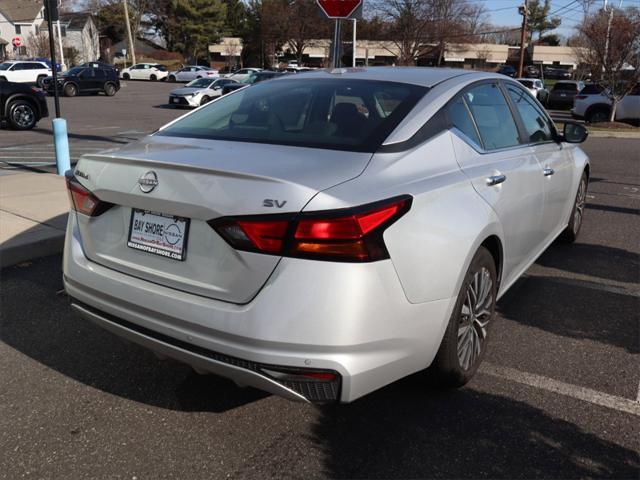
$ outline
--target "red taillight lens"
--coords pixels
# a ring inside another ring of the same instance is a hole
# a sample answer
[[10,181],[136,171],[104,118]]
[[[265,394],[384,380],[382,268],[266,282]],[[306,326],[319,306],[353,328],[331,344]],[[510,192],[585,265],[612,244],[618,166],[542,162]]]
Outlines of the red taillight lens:
[[113,205],[111,203],[102,202],[86,188],[80,184],[70,170],[65,176],[71,207],[78,212],[90,216],[97,216],[103,213]]
[[209,223],[235,249],[286,256],[341,261],[368,262],[388,258],[388,254],[382,236],[385,229],[410,209],[411,197],[406,196],[351,209],[284,216],[268,216],[217,220]]

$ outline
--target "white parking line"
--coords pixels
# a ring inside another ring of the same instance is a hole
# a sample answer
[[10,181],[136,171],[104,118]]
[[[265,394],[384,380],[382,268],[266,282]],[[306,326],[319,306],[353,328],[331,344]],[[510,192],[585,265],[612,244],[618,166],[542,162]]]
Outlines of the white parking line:
[[583,401],[640,417],[640,391],[638,401],[607,394],[587,388],[570,384],[547,377],[489,363],[485,362],[479,367],[479,372],[484,374],[525,385],[555,393]]

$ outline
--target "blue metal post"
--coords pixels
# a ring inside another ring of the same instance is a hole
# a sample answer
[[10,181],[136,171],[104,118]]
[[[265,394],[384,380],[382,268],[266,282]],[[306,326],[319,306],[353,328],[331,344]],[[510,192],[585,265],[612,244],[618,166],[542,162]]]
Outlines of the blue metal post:
[[66,171],[71,169],[69,148],[67,132],[67,124],[65,119],[61,118],[55,118],[53,122],[54,143],[56,156],[57,171],[58,175],[64,175]]

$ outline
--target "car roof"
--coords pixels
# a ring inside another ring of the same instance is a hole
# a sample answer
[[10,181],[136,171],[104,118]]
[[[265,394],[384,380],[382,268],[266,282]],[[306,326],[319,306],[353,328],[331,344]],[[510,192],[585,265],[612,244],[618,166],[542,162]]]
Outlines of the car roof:
[[536,78],[522,77],[520,77],[515,80],[521,81],[519,80],[534,81],[541,81],[540,79]]
[[367,68],[356,68],[328,69],[310,71],[300,76],[286,76],[289,80],[305,81],[315,78],[339,78],[359,80],[386,81],[409,84],[427,87],[431,87],[456,77],[473,75],[479,79],[488,78],[507,78],[496,73],[459,69],[423,67],[369,67]]

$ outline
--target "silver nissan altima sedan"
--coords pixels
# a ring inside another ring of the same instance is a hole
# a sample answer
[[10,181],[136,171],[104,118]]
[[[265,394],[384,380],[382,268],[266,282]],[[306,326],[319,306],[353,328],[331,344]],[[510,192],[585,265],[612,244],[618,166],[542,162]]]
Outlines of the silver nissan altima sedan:
[[151,135],[120,149],[83,156],[66,178],[71,202],[64,257],[64,281],[74,312],[112,332],[159,353],[190,364],[196,371],[212,373],[295,400],[310,402],[350,402],[407,375],[429,368],[447,386],[461,386],[471,379],[485,355],[497,301],[558,236],[573,242],[581,229],[589,172],[588,158],[576,145],[588,136],[583,126],[568,123],[560,134],[545,111],[521,84],[502,75],[459,70],[418,68],[375,68],[313,72],[262,83],[225,96],[180,118]]

